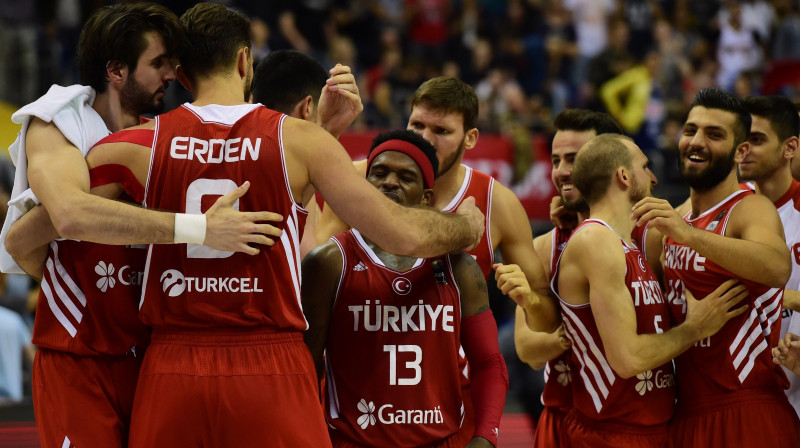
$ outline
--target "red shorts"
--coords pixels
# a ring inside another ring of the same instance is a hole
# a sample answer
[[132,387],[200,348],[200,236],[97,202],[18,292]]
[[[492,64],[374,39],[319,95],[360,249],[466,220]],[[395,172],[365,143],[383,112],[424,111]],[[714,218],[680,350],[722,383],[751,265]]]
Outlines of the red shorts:
[[32,378],[33,401],[41,448],[84,447],[120,447],[127,446],[130,421],[141,357],[125,356],[80,356],[69,353],[40,348],[35,355]]
[[629,425],[612,422],[591,420],[582,414],[576,409],[572,409],[565,417],[560,434],[560,448],[567,448],[666,448],[668,444],[668,435],[667,424],[652,426]]
[[545,406],[539,417],[535,430],[533,448],[550,448],[559,446],[559,436],[563,422],[567,414],[558,408]]
[[130,448],[189,447],[331,447],[319,398],[315,367],[300,332],[274,332],[266,330],[233,330],[228,331],[204,332],[154,332],[142,368],[132,416]]
[[[433,443],[422,446],[418,448],[463,448],[469,443],[469,439],[465,444],[461,439],[458,433],[451,436]],[[335,430],[330,430],[330,437],[334,448],[369,448],[368,446],[355,443],[340,436],[340,432]],[[393,446],[397,446],[395,441],[388,440],[382,446],[388,447]]]
[[796,414],[782,391],[748,390],[744,389],[720,396],[706,397],[695,402],[679,402],[669,428],[671,447],[738,448],[760,447],[781,448],[795,448],[800,446],[800,423]]

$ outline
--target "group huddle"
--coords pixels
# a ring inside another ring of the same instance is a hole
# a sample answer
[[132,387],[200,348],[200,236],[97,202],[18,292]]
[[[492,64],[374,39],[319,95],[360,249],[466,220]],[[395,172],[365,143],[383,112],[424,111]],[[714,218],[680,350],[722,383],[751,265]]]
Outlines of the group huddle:
[[[692,197],[677,210],[649,193],[657,181],[644,154],[607,114],[567,109],[555,118],[552,179],[559,193],[550,210],[557,228],[534,239],[525,211],[514,193],[491,177],[460,163],[477,141],[478,99],[472,87],[453,77],[425,81],[413,95],[407,129],[378,134],[365,161],[352,162],[337,139],[363,109],[350,67],[325,68],[297,51],[274,51],[253,70],[248,18],[221,5],[200,2],[180,17],[155,4],[124,4],[98,9],[85,24],[78,49],[82,85],[56,87],[12,116],[23,127],[10,152],[18,169],[0,249],[3,272],[26,272],[42,280],[32,341],[38,346],[33,373],[34,406],[42,447],[497,447],[508,379],[488,298],[487,277],[518,305],[515,338],[520,359],[546,372],[545,409],[536,427],[536,447],[735,447],[800,445],[800,422],[784,390],[800,371],[800,354],[789,325],[800,285],[797,251],[800,232],[800,184],[792,178],[790,164],[798,145],[800,119],[792,102],[780,97],[739,99],[713,88],[699,92],[682,130],[679,161]],[[140,125],[140,115],[161,113],[166,85],[178,79],[195,99]]]

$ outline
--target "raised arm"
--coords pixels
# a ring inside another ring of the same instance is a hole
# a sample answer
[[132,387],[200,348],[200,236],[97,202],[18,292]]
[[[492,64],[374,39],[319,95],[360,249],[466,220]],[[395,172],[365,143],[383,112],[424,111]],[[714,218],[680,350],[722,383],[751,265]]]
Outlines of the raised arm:
[[425,208],[409,208],[398,205],[385,197],[352,169],[351,161],[344,149],[334,138],[313,124],[287,117],[284,123],[282,132],[290,183],[296,200],[306,203],[310,199],[316,186],[337,214],[367,237],[388,252],[404,255],[423,257],[434,256],[460,249],[473,247],[478,243],[483,232],[483,215],[470,200],[456,214],[445,214]]
[[617,236],[612,230],[599,226],[591,226],[573,236],[562,258],[562,263],[571,265],[570,271],[579,270],[588,282],[589,299],[593,313],[606,353],[609,364],[616,373],[625,379],[668,362],[700,339],[713,335],[731,318],[745,311],[746,306],[730,310],[748,294],[743,285],[734,286],[734,281],[727,281],[703,300],[696,301],[687,290],[687,317],[684,323],[665,332],[656,334],[638,334],[634,303],[625,281],[626,266],[624,252]]
[[[533,295],[524,309],[529,313],[528,319],[534,328],[547,332],[553,332],[560,324],[560,314],[557,304],[550,296],[549,279],[533,245],[533,238],[529,220],[525,211],[518,198],[506,187],[495,181],[493,191],[492,202],[491,233],[493,241],[498,241],[498,246],[504,265],[517,265],[524,276],[523,280],[528,283]],[[501,274],[496,274],[499,283]]]
[[461,341],[470,364],[471,390],[475,411],[475,430],[473,438],[468,447],[476,447],[497,445],[496,431],[498,430],[508,387],[508,375],[505,362],[499,350],[497,328],[488,301],[488,289],[480,267],[468,254],[461,252],[451,255],[453,273],[461,295],[462,320],[461,325]]
[[327,339],[331,311],[339,284],[343,262],[341,253],[337,245],[333,241],[329,241],[312,250],[302,261],[302,275],[307,279],[313,279],[313,281],[302,281],[301,293],[303,309],[310,328],[304,333],[304,340],[310,351],[317,371],[318,379],[323,379],[323,356]]
[[[337,234],[350,229],[349,225],[336,215],[336,213],[325,203],[321,212],[317,225],[316,236],[318,241],[322,242]],[[353,166],[359,176],[366,177],[367,160],[353,161]]]
[[671,237],[679,243],[687,245],[709,260],[713,261],[735,275],[773,287],[784,287],[791,273],[791,265],[790,254],[784,238],[783,228],[778,214],[773,204],[765,197],[758,195],[751,195],[743,199],[730,213],[725,236],[692,227],[683,220],[667,201],[654,198],[645,198],[634,206],[634,216],[639,219],[640,224],[650,221],[648,225]]
[[[564,333],[563,325],[559,327],[556,331],[551,333],[534,331],[528,327],[525,310],[518,306],[515,313],[514,341],[517,354],[520,359],[534,369],[543,369],[548,361],[557,357],[570,347],[571,343]],[[544,271],[546,279],[550,277],[550,260],[552,248],[552,242],[554,230],[543,235],[537,236],[533,241],[534,249]]]
[[[31,187],[47,210],[59,235],[66,238],[121,245],[134,244],[186,242],[201,242],[219,250],[240,251],[253,254],[259,251],[246,243],[270,244],[271,240],[264,235],[272,234],[275,229],[268,225],[256,222],[274,220],[277,215],[270,213],[239,213],[229,206],[247,191],[248,185],[242,186],[233,193],[233,201],[215,204],[203,220],[207,223],[185,226],[179,223],[179,234],[175,234],[176,214],[144,209],[120,202],[104,199],[89,193],[90,180],[86,162],[79,151],[64,137],[55,125],[34,118],[29,128],[27,136],[28,176]],[[181,237],[184,227],[192,227],[192,241],[183,241]],[[115,143],[105,146],[118,145],[123,148],[126,143]],[[178,216],[178,223],[186,222]]]

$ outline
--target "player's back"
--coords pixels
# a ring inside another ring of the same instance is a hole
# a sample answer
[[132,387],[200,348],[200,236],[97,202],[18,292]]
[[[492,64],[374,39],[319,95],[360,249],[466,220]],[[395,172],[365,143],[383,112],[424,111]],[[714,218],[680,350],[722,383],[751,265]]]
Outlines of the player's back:
[[146,188],[144,206],[185,213],[203,213],[220,196],[230,192],[246,180],[251,182],[250,191],[233,206],[240,211],[271,211],[284,216],[282,237],[271,247],[263,247],[258,255],[217,251],[201,245],[152,245],[148,256],[141,313],[142,320],[155,328],[268,327],[284,330],[303,330],[307,327],[300,305],[300,274],[299,239],[302,234],[307,213],[293,198],[289,187],[281,135],[284,115],[259,105],[218,106],[214,105],[199,107],[187,104],[157,118],[156,136]]
[[[770,347],[776,346],[779,337],[781,306],[783,288],[771,288],[765,285],[739,278],[749,291],[748,311],[732,319],[716,334],[698,342],[675,359],[679,399],[687,402],[745,389],[782,390],[788,383],[780,367],[771,362]],[[680,324],[686,316],[684,289],[688,287],[695,298],[704,298],[726,280],[737,277],[717,264],[707,259],[689,247],[675,242],[672,238],[667,238],[665,245],[665,275],[667,295],[674,324]],[[730,214],[736,205],[745,197],[755,193],[741,189],[693,220],[688,213],[684,219],[694,227],[724,236]]]

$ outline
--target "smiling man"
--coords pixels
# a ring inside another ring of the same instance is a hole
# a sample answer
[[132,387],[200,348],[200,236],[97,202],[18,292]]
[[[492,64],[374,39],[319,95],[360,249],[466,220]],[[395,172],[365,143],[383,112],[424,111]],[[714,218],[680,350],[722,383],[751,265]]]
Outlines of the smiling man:
[[[797,135],[800,131],[800,121],[795,106],[789,99],[780,96],[746,97],[744,104],[753,119],[749,136],[750,152],[738,166],[742,179],[756,182],[758,193],[767,197],[776,207],[783,225],[787,245],[791,252],[792,273],[785,287],[781,329],[782,337],[788,331],[800,335],[800,315],[794,315],[793,311],[800,311],[800,238],[800,183],[792,178],[790,164],[796,156],[799,144]],[[800,378],[793,374],[788,374],[791,386],[786,392],[795,411],[800,411]]]
[[798,419],[783,391],[788,382],[783,371],[773,363],[769,348],[778,344],[783,288],[789,278],[791,265],[779,215],[769,198],[739,188],[736,166],[749,156],[751,117],[739,99],[717,89],[705,89],[698,92],[683,128],[679,143],[680,171],[691,188],[691,211],[682,218],[666,201],[647,197],[634,206],[634,216],[640,225],[654,227],[665,235],[665,278],[673,321],[680,324],[686,317],[686,294],[689,290],[696,297],[703,297],[727,279],[736,278],[747,287],[749,311],[731,320],[716,334],[697,343],[675,359],[678,388],[677,408],[670,429],[671,444],[675,446],[732,447],[770,446],[798,447]]
[[[428,259],[400,256],[387,252],[354,229],[340,234],[309,253],[302,263],[303,275],[314,280],[302,283],[303,306],[310,325],[305,337],[321,377],[325,352],[327,418],[334,447],[388,446],[405,447],[476,447],[496,445],[498,428],[508,382],[505,364],[499,352],[496,327],[488,303],[487,287],[477,263],[464,252]],[[367,180],[387,197],[404,206],[429,206],[433,199],[433,188],[438,166],[435,149],[425,139],[410,131],[395,131],[379,135],[373,142],[367,162]],[[476,428],[465,441],[460,430],[465,417],[458,359],[461,344],[471,365],[472,397],[476,411]]]

